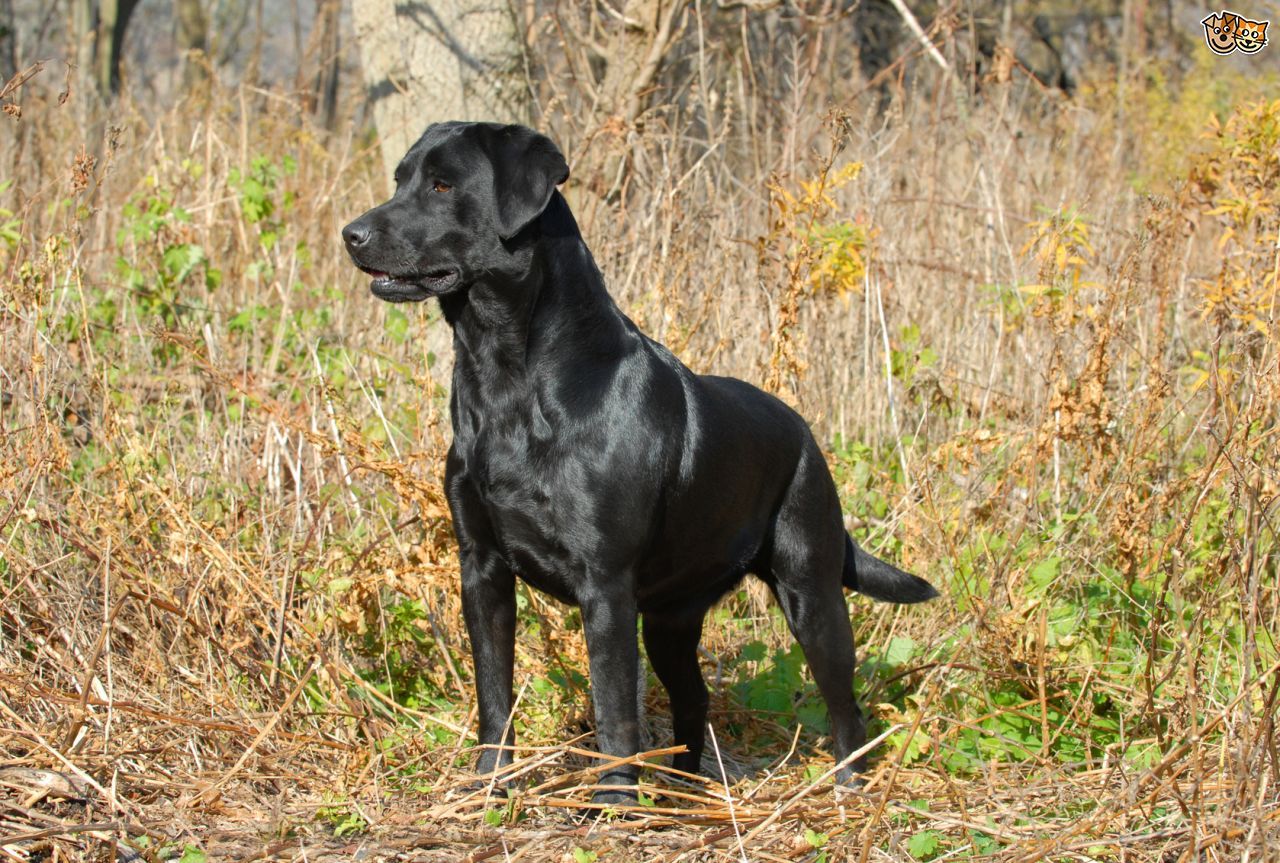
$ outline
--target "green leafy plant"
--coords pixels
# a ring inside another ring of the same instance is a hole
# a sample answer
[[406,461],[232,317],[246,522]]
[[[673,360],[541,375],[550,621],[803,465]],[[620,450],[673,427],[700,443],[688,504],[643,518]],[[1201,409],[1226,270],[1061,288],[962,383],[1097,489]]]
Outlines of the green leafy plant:
[[943,835],[935,830],[924,830],[913,835],[907,842],[908,853],[916,860],[925,861],[933,860],[941,853],[943,846]]
[[1043,301],[1051,308],[1059,308],[1066,301],[1075,299],[1082,289],[1099,285],[1086,279],[1085,272],[1092,264],[1095,252],[1091,239],[1090,225],[1082,213],[1074,207],[1065,207],[1055,212],[1047,212],[1044,218],[1029,223],[1032,235],[1020,251],[1021,256],[1032,255],[1039,267],[1040,283],[1021,285],[1019,290],[1031,299],[1033,311],[1040,313],[1041,306],[1037,301]]
[[208,857],[206,853],[198,847],[193,845],[188,844],[183,847],[181,855],[177,858],[179,863],[206,863]]
[[804,840],[809,846],[819,852],[814,859],[816,863],[827,863],[828,859],[828,852],[826,848],[829,841],[829,835],[826,833],[821,833],[806,827],[803,836]]
[[275,248],[285,227],[283,216],[291,210],[295,199],[294,192],[280,190],[283,179],[296,173],[298,164],[293,156],[285,153],[278,163],[269,157],[262,155],[253,158],[248,169],[244,171],[234,167],[229,174],[229,182],[238,191],[240,204],[245,221],[257,228],[259,244],[265,252]]
[[[128,298],[124,303],[112,292],[100,290],[91,291],[90,322],[110,332],[124,308],[134,309],[150,325],[174,328],[180,321],[193,316],[198,320],[208,317],[202,298],[205,291],[216,290],[221,283],[223,273],[210,262],[203,246],[194,242],[189,211],[175,203],[172,190],[161,187],[154,179],[148,184],[150,189],[127,203],[123,209],[123,223],[117,234],[117,243],[124,251],[116,258],[116,271]],[[174,344],[156,343],[152,353],[164,363],[173,362],[181,353]],[[65,324],[73,332],[80,324],[71,317]]]
[[332,805],[319,808],[316,812],[316,818],[329,824],[335,837],[340,838],[364,832],[368,828],[368,824],[362,815],[355,808],[344,805]]
[[937,352],[923,342],[919,326],[910,323],[900,331],[897,347],[891,348],[890,357],[892,373],[909,391],[914,387],[920,374],[936,365],[939,358]]
[[740,652],[737,665],[740,678],[733,690],[743,704],[755,710],[774,715],[785,723],[798,722],[824,733],[827,729],[828,721],[825,705],[807,673],[803,652],[798,644],[792,643],[786,650],[778,649],[769,654],[764,644],[758,641],[747,644]]
[[[14,212],[4,207],[0,207],[0,241],[9,251],[13,251],[18,245],[22,238],[21,233],[21,221],[15,217]],[[0,181],[0,196],[8,191],[13,185],[12,180]]]

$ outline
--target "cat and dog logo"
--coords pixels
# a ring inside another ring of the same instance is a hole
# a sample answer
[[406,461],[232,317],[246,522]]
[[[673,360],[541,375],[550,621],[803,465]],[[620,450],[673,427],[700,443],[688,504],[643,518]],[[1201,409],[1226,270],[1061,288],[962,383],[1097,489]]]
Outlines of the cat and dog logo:
[[1227,55],[1237,50],[1246,54],[1253,54],[1259,51],[1267,44],[1266,33],[1270,21],[1252,21],[1226,9],[1216,14],[1212,14],[1203,19],[1206,43],[1213,52],[1220,55]]

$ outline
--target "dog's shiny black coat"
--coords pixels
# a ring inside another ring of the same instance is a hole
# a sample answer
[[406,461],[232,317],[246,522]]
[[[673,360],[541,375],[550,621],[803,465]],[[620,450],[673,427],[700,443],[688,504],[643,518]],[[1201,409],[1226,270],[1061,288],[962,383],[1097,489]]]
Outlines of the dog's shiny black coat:
[[[457,348],[450,405],[454,436],[445,479],[461,556],[464,614],[472,645],[479,702],[480,744],[511,744],[515,577],[581,609],[588,649],[598,745],[609,756],[630,756],[640,748],[637,693],[639,619],[648,657],[671,699],[678,770],[698,771],[708,703],[696,653],[705,612],[749,572],[763,579],[777,597],[827,703],[836,758],[842,760],[864,744],[864,723],[853,696],[854,646],[842,586],[888,602],[918,602],[937,595],[928,584],[861,551],[844,530],[836,490],[822,455],[803,419],[779,400],[738,379],[695,375],[661,345],[646,337],[613,303],[565,200],[554,188],[568,178],[567,162],[549,139],[517,125],[447,123],[432,125],[401,161],[394,197],[349,224],[342,232],[355,264],[374,277],[372,293],[393,302],[438,297]],[[487,747],[478,762],[485,774],[511,762],[510,750]],[[629,765],[602,776],[603,785],[634,785],[638,768]],[[603,803],[629,800],[631,792],[619,789],[596,794]],[[845,783],[862,764],[854,762],[837,773]]]

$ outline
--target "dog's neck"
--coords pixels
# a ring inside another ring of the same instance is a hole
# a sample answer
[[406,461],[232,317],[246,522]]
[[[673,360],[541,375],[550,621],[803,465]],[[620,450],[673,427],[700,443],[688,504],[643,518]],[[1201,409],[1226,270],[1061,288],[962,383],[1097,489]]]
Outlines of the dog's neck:
[[545,211],[520,240],[514,255],[519,276],[501,272],[491,279],[480,278],[462,293],[440,299],[445,318],[454,330],[456,362],[478,371],[497,372],[509,377],[526,377],[540,364],[558,365],[557,360],[614,361],[627,347],[627,323],[610,296],[566,201],[557,191]]

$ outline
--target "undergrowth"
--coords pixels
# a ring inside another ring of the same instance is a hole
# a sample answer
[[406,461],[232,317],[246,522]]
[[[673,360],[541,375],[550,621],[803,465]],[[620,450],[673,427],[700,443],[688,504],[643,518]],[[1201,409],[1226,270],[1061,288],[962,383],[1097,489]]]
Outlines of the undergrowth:
[[[870,548],[931,579],[944,598],[924,608],[873,607],[848,598],[860,650],[858,689],[880,735],[868,797],[832,807],[827,789],[770,823],[767,815],[829,769],[826,718],[801,654],[759,589],[745,586],[711,614],[703,641],[718,754],[752,840],[814,861],[876,848],[891,858],[1225,859],[1279,842],[1274,718],[1280,633],[1276,495],[1280,492],[1276,297],[1280,271],[1280,105],[1207,82],[1200,71],[1178,86],[1146,70],[1105,99],[1029,105],[1035,90],[995,86],[968,125],[919,107],[878,130],[831,114],[825,128],[806,127],[813,152],[793,171],[743,174],[735,185],[730,157],[692,158],[654,121],[639,140],[698,173],[685,187],[598,206],[587,234],[619,296],[646,329],[662,335],[696,368],[766,383],[807,410],[830,458],[852,531]],[[337,228],[381,195],[376,153],[355,134],[297,133],[300,116],[237,117],[216,99],[158,119],[155,133],[139,115],[118,118],[120,126],[97,159],[75,157],[103,142],[78,139],[53,103],[26,108],[63,161],[41,175],[11,162],[0,177],[0,769],[23,764],[73,775],[142,850],[194,860],[147,813],[159,796],[190,812],[280,794],[282,770],[322,801],[311,819],[339,838],[372,830],[395,804],[388,791],[416,796],[435,822],[478,817],[495,830],[564,804],[589,762],[590,699],[578,614],[522,587],[519,598],[517,710],[527,795],[497,806],[483,797],[449,802],[470,777],[474,694],[456,587],[457,561],[440,484],[447,437],[448,341],[436,310],[389,308],[373,301],[344,259]],[[658,820],[724,823],[721,779],[684,798],[663,791],[663,776],[646,776]],[[1030,129],[1020,158],[1003,149],[996,119],[1023,116]],[[654,748],[666,745],[664,698],[650,680],[648,700]],[[1133,146],[1084,141],[1071,124],[1086,120]],[[572,859],[627,859],[621,852],[577,847]],[[654,232],[627,235],[607,207]],[[880,146],[887,137],[917,138],[901,155]],[[608,154],[588,151],[581,175]]]

